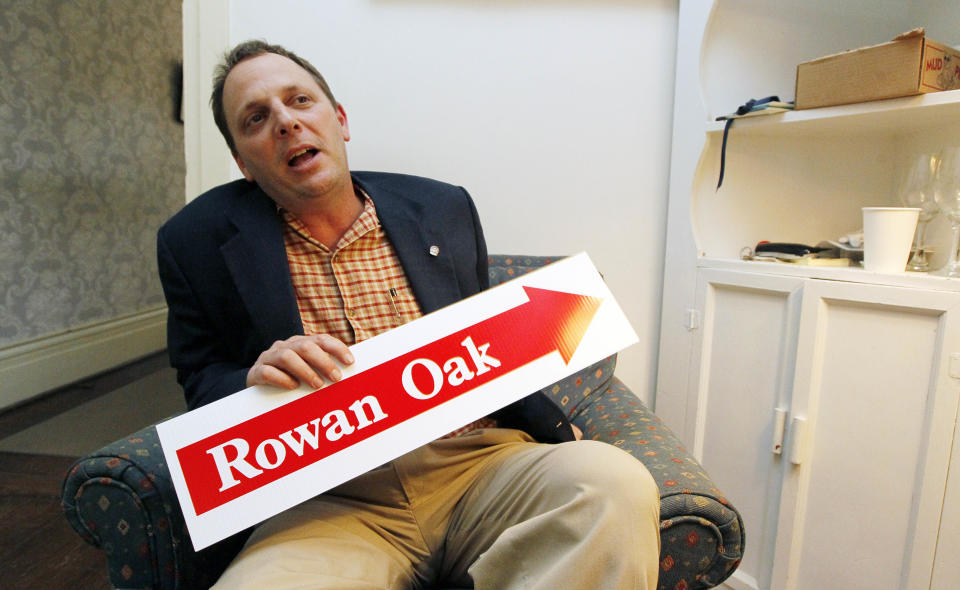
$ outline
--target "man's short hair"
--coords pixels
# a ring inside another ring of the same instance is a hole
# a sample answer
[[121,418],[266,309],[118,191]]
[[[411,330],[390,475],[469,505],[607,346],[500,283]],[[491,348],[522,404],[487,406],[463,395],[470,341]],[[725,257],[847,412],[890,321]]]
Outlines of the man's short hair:
[[231,152],[236,153],[235,143],[229,130],[223,103],[223,94],[225,82],[228,75],[236,65],[247,59],[269,53],[280,55],[289,59],[307,71],[313,78],[334,107],[338,104],[325,80],[311,63],[279,45],[269,44],[262,40],[249,40],[241,43],[225,54],[220,64],[214,70],[213,87],[210,102],[215,122],[230,148]]

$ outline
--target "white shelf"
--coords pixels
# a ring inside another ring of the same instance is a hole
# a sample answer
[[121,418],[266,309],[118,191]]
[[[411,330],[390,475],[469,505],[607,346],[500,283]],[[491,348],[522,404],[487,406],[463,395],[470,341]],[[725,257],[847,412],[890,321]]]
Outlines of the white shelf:
[[[816,244],[862,228],[861,206],[897,205],[896,189],[907,154],[936,150],[960,143],[960,89],[907,97],[737,119],[732,128],[726,156],[726,168],[723,191],[716,190],[724,121],[707,124],[707,139],[694,182],[691,197],[691,214],[700,257],[736,260],[740,248],[765,240]],[[932,223],[926,242],[937,251],[945,252],[951,238],[942,223]],[[892,279],[888,276],[865,278],[860,270],[850,277],[851,268],[825,277],[884,285]],[[922,288],[956,290],[951,280],[948,287],[935,282]],[[810,276],[811,269],[798,270],[801,276]],[[946,263],[941,254],[935,263]]]
[[698,260],[698,268],[726,270],[767,275],[777,275],[858,283],[954,292],[960,291],[960,278],[950,278],[927,273],[906,272],[897,274],[869,272],[859,267],[819,267],[773,262],[736,260],[704,257]]
[[[766,115],[741,118],[736,120],[733,127],[737,134],[776,135],[784,138],[807,135],[830,136],[854,134],[863,135],[882,134],[886,135],[916,132],[924,129],[934,128],[960,120],[960,89],[907,97]],[[707,124],[707,132],[711,134],[723,133],[725,121],[714,121]]]

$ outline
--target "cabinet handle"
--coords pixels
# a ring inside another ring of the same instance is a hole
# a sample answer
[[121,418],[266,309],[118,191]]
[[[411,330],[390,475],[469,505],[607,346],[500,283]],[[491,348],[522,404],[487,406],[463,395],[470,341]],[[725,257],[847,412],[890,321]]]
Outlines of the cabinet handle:
[[791,427],[792,431],[792,446],[790,450],[790,460],[792,464],[799,466],[803,461],[806,442],[806,430],[807,422],[805,417],[794,417]]
[[787,410],[780,408],[775,409],[773,434],[772,453],[776,455],[781,455],[782,453],[784,439]]

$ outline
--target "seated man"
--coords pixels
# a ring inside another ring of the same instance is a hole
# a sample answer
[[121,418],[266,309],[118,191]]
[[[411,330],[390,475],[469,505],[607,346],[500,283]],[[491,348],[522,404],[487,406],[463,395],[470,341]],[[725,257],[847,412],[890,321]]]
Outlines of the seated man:
[[[488,284],[486,247],[474,204],[464,189],[424,178],[348,170],[345,142],[350,139],[346,113],[313,65],[281,47],[254,40],[235,47],[217,70],[211,102],[215,119],[245,179],[214,188],[189,204],[159,230],[158,244],[160,274],[169,306],[169,352],[191,409],[256,384],[292,388],[304,383],[315,389],[342,377],[337,366],[353,363],[348,346],[485,289]],[[659,493],[643,464],[613,446],[578,439],[566,417],[539,392],[465,428],[426,445],[260,524],[215,587],[221,588],[413,589],[442,583],[486,589],[655,589],[659,555]]]

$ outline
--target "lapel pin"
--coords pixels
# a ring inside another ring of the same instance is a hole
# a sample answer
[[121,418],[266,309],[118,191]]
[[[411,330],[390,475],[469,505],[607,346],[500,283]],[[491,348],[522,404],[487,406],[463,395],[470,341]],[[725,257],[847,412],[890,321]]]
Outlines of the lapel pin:
[[430,255],[435,257],[439,255],[439,247],[436,245],[431,245],[429,249],[429,253]]

